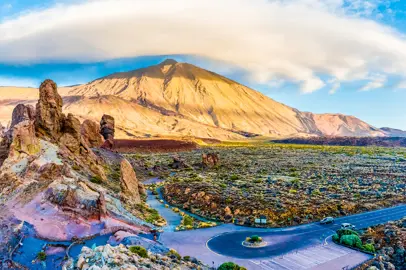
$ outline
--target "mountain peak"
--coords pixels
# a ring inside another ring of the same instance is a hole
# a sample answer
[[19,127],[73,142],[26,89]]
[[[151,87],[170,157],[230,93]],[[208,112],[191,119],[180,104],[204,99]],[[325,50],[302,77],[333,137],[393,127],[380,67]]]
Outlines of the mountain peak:
[[174,65],[178,63],[176,60],[172,59],[168,59],[164,60],[162,63],[158,64],[162,66],[169,65]]

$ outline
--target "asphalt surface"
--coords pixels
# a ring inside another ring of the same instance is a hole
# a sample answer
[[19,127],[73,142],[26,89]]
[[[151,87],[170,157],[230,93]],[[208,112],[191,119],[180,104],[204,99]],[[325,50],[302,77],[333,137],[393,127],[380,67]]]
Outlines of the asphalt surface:
[[[350,223],[356,226],[356,229],[362,229],[370,226],[377,225],[393,220],[397,220],[406,216],[406,205],[402,205],[394,207],[373,211],[355,215],[343,217],[335,219],[334,223],[322,225],[317,223],[301,226],[279,229],[252,230],[232,232],[228,232],[212,237],[207,243],[207,247],[214,252],[225,256],[243,259],[255,259],[281,255],[296,249],[304,248],[315,244],[326,238],[340,228],[341,223]],[[253,233],[262,237],[268,244],[266,247],[258,248],[248,248],[241,245],[245,238],[253,235]]]

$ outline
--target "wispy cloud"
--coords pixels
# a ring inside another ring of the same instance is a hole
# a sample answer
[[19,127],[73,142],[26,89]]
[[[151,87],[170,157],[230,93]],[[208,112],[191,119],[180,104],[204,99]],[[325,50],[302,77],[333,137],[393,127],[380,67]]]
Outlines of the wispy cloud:
[[387,76],[380,74],[375,74],[369,78],[369,82],[359,90],[364,91],[369,91],[375,89],[382,88],[385,84],[387,81]]
[[7,86],[26,87],[37,87],[39,82],[35,79],[31,78],[17,77],[1,77],[0,75],[0,86]]
[[299,83],[302,93],[311,93],[329,84],[322,77],[331,77],[336,82],[332,89],[341,82],[357,80],[370,80],[370,84],[365,86],[363,91],[383,86],[386,81],[371,79],[371,74],[393,75],[406,78],[406,40],[398,31],[366,18],[376,13],[377,7],[386,2],[377,0],[365,1],[323,0],[221,0],[192,1],[186,0],[99,0],[72,4],[57,5],[44,10],[36,11],[0,23],[0,62],[9,63],[58,61],[69,61],[88,62],[145,55],[161,55],[182,54],[203,56],[246,71],[252,79],[259,83],[270,83],[273,78]]

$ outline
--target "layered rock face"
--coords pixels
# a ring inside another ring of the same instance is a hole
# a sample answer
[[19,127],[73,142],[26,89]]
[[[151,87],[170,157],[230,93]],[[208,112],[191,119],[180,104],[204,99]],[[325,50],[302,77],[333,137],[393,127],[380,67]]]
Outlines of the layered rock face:
[[60,133],[63,125],[64,116],[62,112],[62,108],[63,102],[61,97],[57,91],[57,87],[56,83],[49,79],[44,81],[41,85],[39,89],[39,100],[36,106],[36,115],[35,124],[37,132],[38,133],[43,136],[48,136],[52,139],[56,140],[60,137]]
[[115,124],[115,121],[113,117],[107,114],[103,115],[100,123],[100,133],[103,137],[105,141],[102,147],[108,149],[112,149],[114,145]]
[[81,135],[83,140],[90,148],[99,147],[103,144],[103,138],[100,134],[100,128],[99,124],[91,120],[86,120],[82,123],[81,128]]

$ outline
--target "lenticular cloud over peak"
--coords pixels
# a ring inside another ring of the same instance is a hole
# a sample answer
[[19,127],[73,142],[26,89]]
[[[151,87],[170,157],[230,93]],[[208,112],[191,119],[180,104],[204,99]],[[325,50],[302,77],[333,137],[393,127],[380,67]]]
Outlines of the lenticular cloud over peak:
[[274,79],[288,80],[300,84],[302,93],[310,93],[328,85],[333,89],[341,82],[360,80],[366,81],[364,91],[383,87],[387,76],[396,76],[406,79],[406,39],[393,29],[353,13],[348,13],[342,6],[341,1],[316,1],[214,0],[198,1],[176,0],[152,0],[148,1],[136,0],[102,0],[68,5],[58,5],[45,9],[23,14],[0,23],[0,62],[5,63],[60,61],[92,62],[127,57],[150,55],[188,54],[205,57],[241,68],[246,71],[252,80],[261,83],[269,83]]

